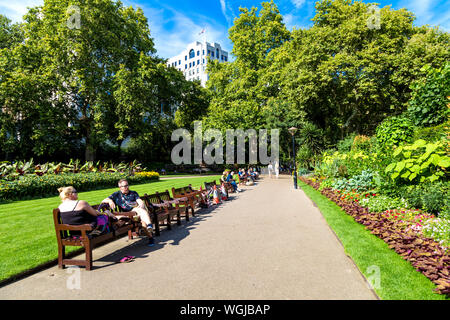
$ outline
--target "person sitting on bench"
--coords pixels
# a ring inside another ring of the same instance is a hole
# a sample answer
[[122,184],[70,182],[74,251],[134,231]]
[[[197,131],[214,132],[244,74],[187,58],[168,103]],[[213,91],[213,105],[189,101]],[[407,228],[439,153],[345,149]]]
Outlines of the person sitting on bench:
[[152,233],[153,229],[150,217],[144,202],[140,198],[137,192],[129,190],[129,185],[127,179],[122,179],[117,183],[120,189],[112,194],[107,198],[105,198],[101,203],[108,203],[110,207],[114,210],[116,206],[119,206],[122,211],[127,212],[133,211],[137,213],[141,220],[141,223],[144,228],[144,232],[145,232],[149,239],[148,246],[154,246],[154,241]]
[[227,177],[226,180],[227,182],[231,183],[232,186],[235,192],[240,192],[242,191],[238,186],[235,181],[233,177],[234,177],[234,172],[230,172]]

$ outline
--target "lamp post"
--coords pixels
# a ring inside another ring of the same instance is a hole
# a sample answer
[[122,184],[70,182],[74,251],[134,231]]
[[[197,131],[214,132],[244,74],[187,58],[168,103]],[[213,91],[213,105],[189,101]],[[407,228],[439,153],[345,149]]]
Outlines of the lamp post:
[[297,128],[296,127],[292,127],[288,129],[288,130],[292,136],[293,152],[294,170],[294,188],[297,189],[297,177],[296,170],[295,153],[295,141],[294,136],[297,130]]

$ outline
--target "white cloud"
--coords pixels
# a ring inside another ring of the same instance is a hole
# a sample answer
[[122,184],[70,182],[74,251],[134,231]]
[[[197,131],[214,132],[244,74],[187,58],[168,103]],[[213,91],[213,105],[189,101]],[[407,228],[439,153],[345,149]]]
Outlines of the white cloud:
[[[195,41],[202,41],[206,35],[206,41],[210,42],[216,42],[220,43],[224,50],[230,51],[228,47],[229,40],[227,39],[228,31],[225,27],[221,30],[217,28],[217,22],[211,18],[193,13],[188,15],[180,12],[165,4],[156,9],[144,5],[136,4],[128,0],[125,0],[123,4],[132,5],[135,9],[137,5],[142,8],[149,24],[151,35],[154,40],[157,51],[157,55],[163,58],[169,58],[179,54],[186,49],[187,45]],[[205,35],[199,35],[200,31],[205,28]]]
[[226,20],[229,27],[233,24],[233,19],[235,16],[229,4],[224,0],[220,0],[221,10]]
[[0,0],[0,13],[4,15],[8,18],[12,20],[12,22],[21,22],[23,17],[28,11],[28,7],[33,7],[43,5],[44,0],[22,0],[18,1],[12,0]]
[[306,0],[291,0],[295,7],[298,9],[300,8],[305,4]]

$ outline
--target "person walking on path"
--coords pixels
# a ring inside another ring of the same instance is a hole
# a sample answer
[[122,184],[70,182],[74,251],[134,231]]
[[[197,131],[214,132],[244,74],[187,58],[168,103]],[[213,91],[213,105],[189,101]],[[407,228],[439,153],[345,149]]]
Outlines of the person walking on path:
[[129,190],[129,184],[126,179],[122,179],[118,182],[119,190],[115,192],[108,197],[103,200],[102,203],[108,203],[111,209],[115,209],[116,205],[120,207],[122,211],[127,212],[133,211],[137,213],[140,218],[142,226],[144,227],[144,231],[149,239],[148,246],[154,246],[154,241],[152,233],[153,232],[153,228],[150,217],[144,202],[140,198],[137,192]]
[[272,178],[273,166],[271,161],[270,160],[268,167],[269,178]]

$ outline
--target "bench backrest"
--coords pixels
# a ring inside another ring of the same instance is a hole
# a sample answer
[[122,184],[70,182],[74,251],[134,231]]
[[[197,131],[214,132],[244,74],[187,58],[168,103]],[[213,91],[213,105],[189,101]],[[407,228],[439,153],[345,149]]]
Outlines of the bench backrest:
[[206,191],[207,190],[209,190],[213,188],[214,186],[215,184],[216,186],[216,180],[211,181],[213,182],[206,182],[204,183]]
[[168,190],[165,191],[160,193],[158,191],[157,194],[158,196],[161,201],[161,202],[166,201],[170,201],[174,199],[170,196],[170,194]]
[[182,196],[187,195],[185,194],[192,192],[189,189],[189,187],[183,187],[179,188],[172,188],[172,193],[175,198],[175,196],[184,195]]

